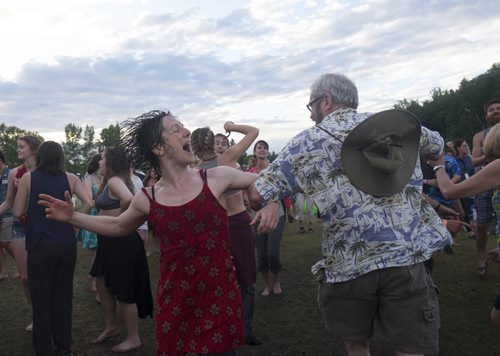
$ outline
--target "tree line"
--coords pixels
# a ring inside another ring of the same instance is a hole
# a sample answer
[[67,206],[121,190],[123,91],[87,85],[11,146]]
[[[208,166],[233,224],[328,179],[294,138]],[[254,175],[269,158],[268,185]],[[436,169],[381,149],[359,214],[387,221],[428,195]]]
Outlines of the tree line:
[[440,133],[446,141],[458,139],[465,139],[470,145],[472,142],[472,138],[475,133],[486,127],[486,124],[483,105],[489,100],[493,98],[500,98],[500,63],[494,63],[491,68],[484,73],[472,79],[462,79],[458,89],[454,90],[444,90],[440,88],[433,88],[430,92],[431,98],[422,102],[417,100],[405,99],[398,101],[394,106],[394,108],[407,110],[415,114],[421,121],[423,125]]
[[[483,105],[491,98],[500,98],[500,63],[496,63],[484,73],[472,79],[462,79],[458,89],[444,90],[438,87],[431,89],[431,98],[422,102],[415,99],[402,99],[395,104],[394,108],[407,110],[415,114],[421,120],[423,125],[439,132],[448,141],[463,138],[471,145],[473,134],[486,127]],[[70,123],[65,126],[65,140],[62,144],[66,159],[66,169],[71,172],[83,174],[90,158],[95,154],[101,152],[104,148],[118,145],[120,140],[120,129],[119,124],[111,125],[101,131],[99,138],[96,138],[94,126],[87,126],[83,127]],[[8,165],[14,167],[20,164],[17,155],[17,138],[24,135],[34,135],[43,140],[39,133],[0,123],[0,147],[3,151]],[[245,154],[237,161],[242,165],[247,164],[249,156]],[[278,155],[273,151],[270,156],[271,161]]]
[[[93,155],[100,152],[107,147],[112,147],[118,145],[120,140],[120,128],[118,124],[111,125],[101,131],[99,139],[96,138],[94,126],[87,126],[83,127],[71,123],[66,125],[64,129],[65,135],[65,141],[61,143],[65,154],[65,168],[70,172],[84,174],[86,170],[88,162]],[[17,138],[22,136],[29,135],[36,136],[43,142],[43,137],[36,132],[22,129],[12,125],[10,126],[0,123],[0,146],[5,156],[7,165],[14,168],[22,163],[18,158],[17,153]]]

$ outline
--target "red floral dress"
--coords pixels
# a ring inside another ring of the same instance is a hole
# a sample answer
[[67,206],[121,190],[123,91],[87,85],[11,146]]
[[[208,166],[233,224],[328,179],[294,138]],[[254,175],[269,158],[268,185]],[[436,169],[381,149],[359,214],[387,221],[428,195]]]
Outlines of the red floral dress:
[[162,356],[183,355],[188,352],[201,353],[220,353],[230,351],[243,343],[243,320],[241,299],[229,247],[228,225],[227,212],[219,203],[206,184],[206,171],[199,171],[205,181],[201,193],[191,201],[181,206],[164,206],[154,200],[154,186],[150,196],[142,189],[150,201],[150,210],[148,221],[160,243],[160,274],[157,291],[156,326],[157,354]]

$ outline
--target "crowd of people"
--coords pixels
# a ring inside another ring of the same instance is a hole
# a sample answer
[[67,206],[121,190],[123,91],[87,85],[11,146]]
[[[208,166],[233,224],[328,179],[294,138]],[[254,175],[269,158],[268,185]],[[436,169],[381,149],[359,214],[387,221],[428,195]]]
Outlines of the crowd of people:
[[[286,221],[298,220],[299,233],[313,232],[316,213],[323,229],[322,258],[310,269],[318,281],[318,302],[328,332],[343,340],[348,355],[369,355],[369,341],[375,333],[399,355],[419,355],[438,352],[439,304],[432,278],[433,254],[441,250],[452,253],[458,232],[465,230],[476,240],[478,257],[477,274],[481,279],[487,275],[488,262],[486,248],[488,227],[500,210],[500,192],[497,181],[500,171],[500,99],[491,100],[484,106],[488,129],[475,134],[471,154],[464,138],[445,143],[439,133],[426,127],[411,113],[401,110],[389,110],[374,114],[357,112],[358,96],[356,85],[343,74],[324,74],[313,83],[307,108],[315,125],[292,138],[273,161],[269,161],[269,143],[258,139],[259,128],[229,121],[224,124],[222,133],[215,134],[208,126],[190,132],[173,113],[155,110],[122,122],[122,146],[109,148],[90,158],[84,181],[64,170],[64,153],[60,144],[27,136],[19,137],[17,152],[22,165],[11,170],[0,151],[1,191],[1,227],[0,246],[14,258],[27,301],[32,305],[33,324],[28,326],[36,355],[71,355],[73,282],[78,240],[94,254],[89,272],[89,287],[102,307],[104,323],[103,332],[90,342],[96,344],[118,337],[117,305],[126,328],[126,338],[111,348],[111,352],[127,352],[141,347],[138,318],[154,317],[156,328],[157,355],[233,355],[240,345],[261,345],[262,341],[253,327],[256,273],[262,273],[264,297],[282,294],[280,247]],[[159,246],[160,270],[157,291],[153,302],[147,257],[155,242]],[[500,293],[491,312],[491,320],[500,326]],[[148,167],[144,182],[137,178],[132,167]],[[238,161],[253,144],[253,155],[241,166]],[[229,135],[234,132],[244,137],[230,145]],[[0,279],[9,278],[0,257]],[[499,250],[488,251],[497,262]],[[74,194],[80,202],[75,209]]]

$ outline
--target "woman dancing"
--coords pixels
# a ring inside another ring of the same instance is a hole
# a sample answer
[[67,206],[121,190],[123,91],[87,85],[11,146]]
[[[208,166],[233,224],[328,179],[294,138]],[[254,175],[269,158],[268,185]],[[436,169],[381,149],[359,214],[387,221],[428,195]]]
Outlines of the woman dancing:
[[162,177],[154,187],[147,187],[134,197],[128,209],[118,217],[104,216],[94,217],[74,212],[70,203],[70,195],[66,194],[66,202],[43,194],[41,204],[47,207],[46,212],[49,218],[72,223],[109,236],[118,236],[131,233],[147,219],[160,243],[160,274],[157,293],[156,322],[157,355],[183,355],[190,353],[229,355],[243,342],[242,304],[229,248],[226,189],[245,189],[256,179],[255,175],[244,173],[229,167],[216,167],[208,171],[188,168],[195,162],[190,146],[190,132],[170,112],[152,111],[124,123],[125,134],[123,145],[129,149],[134,162],[138,166],[146,159]]

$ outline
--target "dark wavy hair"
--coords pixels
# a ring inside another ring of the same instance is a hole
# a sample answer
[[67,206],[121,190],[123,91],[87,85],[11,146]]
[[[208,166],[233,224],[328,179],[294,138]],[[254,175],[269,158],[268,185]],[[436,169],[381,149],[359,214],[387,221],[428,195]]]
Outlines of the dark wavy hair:
[[265,146],[268,151],[269,149],[269,145],[266,141],[262,140],[258,140],[254,145],[253,151],[254,153],[257,147],[257,145],[261,144],[261,145]]
[[198,128],[194,130],[191,134],[190,140],[191,142],[191,146],[195,155],[201,159],[204,153],[215,155],[214,144],[215,144],[215,140],[213,131],[208,127],[204,127],[202,128]]
[[58,175],[64,173],[64,166],[65,158],[63,150],[60,144],[53,141],[45,141],[38,147],[36,159],[36,170],[40,171],[53,176]]
[[101,159],[101,154],[95,154],[89,162],[87,166],[87,172],[89,175],[94,173],[95,172],[99,169],[99,162]]
[[116,176],[121,178],[125,183],[127,187],[134,194],[134,186],[131,177],[130,167],[128,159],[123,149],[118,147],[111,147],[104,150],[103,155],[105,155],[106,163],[106,175],[104,178],[100,188],[98,194],[100,194],[108,182],[109,179]]
[[135,118],[130,118],[123,122],[120,126],[122,130],[121,144],[121,148],[125,151],[129,158],[132,165],[139,168],[144,162],[148,162],[160,178],[161,174],[158,157],[154,154],[153,149],[157,146],[165,143],[162,135],[164,130],[162,119],[166,116],[173,116],[170,111],[153,110],[143,114]]
[[465,140],[463,139],[458,139],[454,141],[453,142],[453,147],[456,151],[458,154],[458,151],[461,146]]

